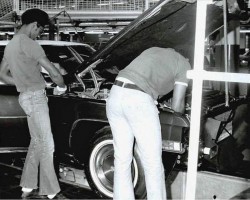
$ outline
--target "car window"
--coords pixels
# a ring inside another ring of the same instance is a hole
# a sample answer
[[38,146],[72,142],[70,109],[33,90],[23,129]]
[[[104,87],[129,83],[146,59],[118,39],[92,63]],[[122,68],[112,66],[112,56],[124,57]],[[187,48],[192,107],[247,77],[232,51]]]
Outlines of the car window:
[[[51,62],[55,63],[59,63],[61,67],[62,67],[69,73],[75,70],[79,65],[79,63],[75,58],[70,51],[67,46],[56,46],[48,45],[44,45],[42,46],[45,51],[46,55]],[[69,47],[71,47],[79,53],[83,59],[84,60],[89,59],[90,57],[94,52],[94,50],[87,46],[73,45]]]
[[[45,51],[47,56],[51,61],[52,62],[57,62],[61,61],[65,59],[68,59],[72,57],[72,55],[70,51],[67,46],[58,46],[46,45],[42,45],[42,46]],[[88,59],[94,52],[95,51],[91,48],[87,46],[82,46],[72,45],[74,46],[69,46],[71,47],[77,51],[83,58],[84,59]]]
[[[0,62],[1,62],[3,57],[5,46],[0,46]],[[4,83],[0,81],[0,85],[4,84]]]
[[89,58],[89,56],[93,54],[95,51],[95,50],[91,48],[86,46],[87,47],[83,46],[71,46],[85,59]]
[[44,50],[46,54],[46,55],[51,62],[53,62],[57,63],[61,61],[62,59],[66,59],[70,57],[71,55],[69,51],[66,46],[56,46],[46,45],[42,45],[42,47]]
[[[69,73],[75,70],[79,65],[78,61],[77,61],[71,53],[67,46],[45,45],[41,45],[45,52],[49,60],[54,63],[59,63],[61,67],[62,67],[67,71],[65,72]],[[70,47],[71,47],[79,53],[83,59],[84,60],[89,59],[89,58],[95,51],[94,49],[88,46],[82,45],[70,45]],[[5,46],[0,46],[0,61],[2,60],[4,52]],[[43,69],[42,68],[42,72],[49,74]],[[5,83],[0,82],[0,84],[4,84]]]
[[0,62],[2,60],[4,52],[5,46],[0,46]]

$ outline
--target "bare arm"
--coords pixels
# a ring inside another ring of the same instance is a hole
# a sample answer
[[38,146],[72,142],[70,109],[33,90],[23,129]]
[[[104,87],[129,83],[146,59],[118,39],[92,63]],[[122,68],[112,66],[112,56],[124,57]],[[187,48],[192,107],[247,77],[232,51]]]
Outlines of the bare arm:
[[38,60],[40,65],[42,65],[48,72],[53,82],[57,84],[60,87],[65,87],[64,81],[62,76],[58,69],[49,61],[47,57],[43,57]]
[[184,113],[185,107],[185,97],[187,86],[179,84],[175,84],[174,89],[172,103],[172,109],[176,112]]
[[0,80],[4,82],[5,83],[13,85],[15,84],[14,81],[14,80],[10,72],[8,63],[7,63],[5,59],[2,59],[2,61],[0,65]]

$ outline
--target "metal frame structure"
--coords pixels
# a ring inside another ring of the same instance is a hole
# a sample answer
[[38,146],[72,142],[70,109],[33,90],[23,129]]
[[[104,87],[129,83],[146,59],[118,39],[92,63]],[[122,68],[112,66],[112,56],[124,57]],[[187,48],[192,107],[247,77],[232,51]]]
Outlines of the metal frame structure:
[[36,7],[47,11],[60,10],[83,11],[143,11],[148,7],[152,6],[157,3],[158,3],[159,0],[13,0],[13,2],[15,10],[19,10],[22,11],[27,9]]
[[[189,148],[188,165],[186,185],[185,195],[185,199],[188,200],[195,199],[196,193],[197,169],[198,161],[199,145],[200,123],[201,112],[202,92],[202,84],[204,80],[216,81],[231,82],[246,83],[250,83],[250,74],[239,73],[217,72],[209,72],[204,70],[204,51],[200,51],[204,48],[205,32],[206,24],[206,12],[208,3],[209,4],[213,2],[210,0],[197,0],[196,27],[195,44],[194,65],[194,69],[187,72],[187,77],[193,80],[192,97],[192,105],[196,105],[196,108],[191,110],[190,136],[189,141]],[[226,46],[227,46],[227,39],[223,38]],[[228,34],[224,32],[224,37]],[[224,5],[226,4],[226,0],[224,0]],[[224,24],[226,21],[224,18]],[[224,13],[226,12],[224,9]],[[226,26],[226,24],[223,25]]]
[[127,20],[131,21],[138,17],[141,14],[150,7],[158,3],[160,0],[8,0],[13,2],[13,11],[20,15],[26,10],[30,8],[39,8],[44,10],[48,13],[50,17],[52,17],[62,11],[66,12],[70,15],[72,19],[76,20],[85,21],[95,21],[114,20],[118,21]]

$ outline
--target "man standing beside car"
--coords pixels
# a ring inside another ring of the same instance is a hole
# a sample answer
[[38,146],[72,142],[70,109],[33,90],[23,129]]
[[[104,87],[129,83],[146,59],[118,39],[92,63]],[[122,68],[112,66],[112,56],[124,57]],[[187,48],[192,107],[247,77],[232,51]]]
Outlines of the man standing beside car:
[[191,67],[187,59],[178,53],[174,49],[166,48],[153,47],[144,51],[136,58],[124,69],[120,71],[111,90],[110,95],[107,101],[107,116],[111,127],[114,143],[114,199],[122,199],[126,200],[135,198],[131,174],[131,164],[133,156],[134,137],[136,140],[144,169],[147,193],[147,199],[152,200],[161,200],[166,199],[166,193],[164,169],[162,163],[162,148],[161,127],[159,119],[159,112],[155,103],[159,96],[167,94],[173,90],[172,108],[175,112],[179,112],[183,113],[185,108],[185,95],[188,84],[188,80],[186,77],[186,73]]
[[47,195],[50,199],[58,197],[59,195],[60,188],[55,171],[53,162],[54,142],[51,128],[48,105],[45,90],[45,82],[41,74],[41,66],[45,68],[48,71],[51,78],[57,85],[57,91],[65,91],[66,87],[62,76],[53,64],[47,58],[43,49],[35,40],[42,32],[45,25],[49,23],[49,18],[47,13],[39,9],[29,9],[21,15],[22,25],[18,32],[8,44],[5,49],[3,59],[0,66],[0,79],[8,84],[14,84],[20,93],[19,98],[19,102],[24,111],[27,115],[28,123],[31,139],[22,174],[20,185],[22,188],[22,198],[26,198],[31,197],[38,186],[38,171],[40,168],[40,173],[39,195]]

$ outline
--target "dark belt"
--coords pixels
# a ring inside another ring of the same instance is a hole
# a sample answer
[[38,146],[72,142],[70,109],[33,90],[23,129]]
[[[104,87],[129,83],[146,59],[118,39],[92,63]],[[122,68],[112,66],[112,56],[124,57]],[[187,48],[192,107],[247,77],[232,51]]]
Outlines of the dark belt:
[[117,80],[115,80],[114,85],[120,86],[120,87],[132,89],[142,91],[140,92],[145,92],[143,90],[136,85],[135,84],[127,83]]

